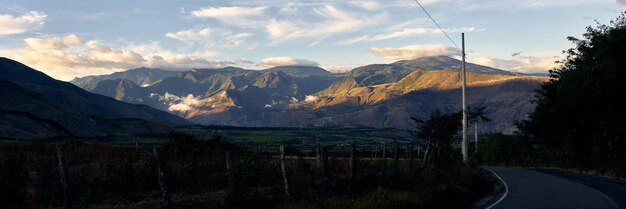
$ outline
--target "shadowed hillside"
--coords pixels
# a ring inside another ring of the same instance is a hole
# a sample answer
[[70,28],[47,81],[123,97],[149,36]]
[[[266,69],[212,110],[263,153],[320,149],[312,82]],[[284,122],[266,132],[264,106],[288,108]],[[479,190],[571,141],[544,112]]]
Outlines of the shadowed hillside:
[[[187,119],[203,124],[246,126],[304,127],[315,126],[362,126],[413,129],[409,116],[421,117],[436,109],[458,109],[460,79],[458,71],[461,61],[445,56],[436,56],[395,62],[390,64],[377,64],[358,67],[347,73],[341,74],[334,74],[317,67],[289,66],[277,67],[257,71],[231,67],[216,69],[193,69],[155,82],[151,85],[142,87],[128,79],[104,80],[87,86],[94,86],[93,92],[131,103],[146,104],[159,109],[169,111]],[[488,116],[496,119],[483,131],[500,131],[511,132],[515,121],[525,119],[527,113],[532,107],[531,101],[533,92],[546,77],[522,75],[488,67],[469,63],[467,67],[469,84],[472,89],[482,89],[469,95],[471,106],[487,106]],[[518,86],[510,89],[506,86]]]
[[100,137],[114,135],[155,134],[168,132],[175,125],[189,124],[189,122],[179,117],[152,108],[144,105],[138,105],[119,102],[114,99],[91,93],[65,82],[55,80],[42,73],[10,59],[0,58],[0,90],[2,94],[0,105],[0,114],[3,119],[0,125],[2,138],[40,138],[63,137]]

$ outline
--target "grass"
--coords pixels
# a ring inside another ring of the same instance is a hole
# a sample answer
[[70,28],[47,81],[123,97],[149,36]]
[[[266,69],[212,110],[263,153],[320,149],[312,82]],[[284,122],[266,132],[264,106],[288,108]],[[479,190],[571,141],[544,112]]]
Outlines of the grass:
[[277,152],[278,145],[285,144],[289,146],[300,150],[306,153],[312,151],[312,146],[316,143],[316,139],[319,139],[321,144],[329,146],[330,151],[336,151],[348,149],[345,146],[350,143],[356,142],[361,149],[375,149],[380,146],[382,142],[389,143],[397,141],[406,142],[413,137],[409,131],[393,129],[359,128],[248,128],[215,126],[188,126],[177,129],[177,131],[195,136],[198,139],[209,138],[216,132],[217,132],[233,143],[251,148],[257,148],[263,151],[272,153]]
[[379,209],[384,208],[403,209],[414,208],[419,205],[423,205],[425,200],[425,195],[421,195],[416,192],[399,192],[379,191],[365,196],[352,198],[338,198],[334,197],[313,201],[300,202],[296,201],[287,201],[276,208],[279,209]]
[[[316,158],[306,158],[300,154],[293,155],[285,162],[290,186],[290,198],[284,197],[281,167],[274,153],[258,152],[250,147],[234,146],[223,141],[219,135],[203,138],[172,134],[170,140],[155,138],[136,138],[144,144],[159,144],[161,154],[165,162],[166,176],[173,203],[172,208],[335,208],[339,209],[364,208],[456,208],[465,207],[479,195],[484,194],[489,185],[475,168],[459,165],[443,170],[421,165],[417,159],[412,165],[405,159],[394,163],[389,153],[388,160],[371,159],[369,153],[358,152],[354,178],[350,177],[350,165],[347,158],[329,158],[326,176],[322,174]],[[70,185],[75,204],[81,208],[156,208],[160,203],[156,162],[151,153],[133,148],[135,139],[116,138],[112,139],[86,142],[66,141],[65,155]],[[8,198],[4,203],[13,208],[52,208],[61,206],[63,199],[59,180],[55,143],[7,141],[0,141],[0,196]],[[266,134],[278,133],[282,136],[297,137],[314,133],[327,137],[324,144],[332,145],[331,136],[339,137],[348,133],[371,137],[364,128],[359,134],[355,130],[323,129],[304,130],[296,129],[252,129],[249,134],[243,129],[223,129],[242,140],[257,135],[252,140],[260,140]],[[236,192],[231,192],[225,158],[225,150],[228,145],[236,154]],[[339,156],[336,152],[346,151],[348,147],[332,146],[328,155]],[[211,129],[191,129],[198,134],[214,134]],[[269,141],[266,148],[276,148]],[[435,203],[453,205],[431,205]]]
[[[317,139],[319,139],[321,144],[327,146],[330,152],[339,153],[349,150],[348,144],[356,142],[359,146],[360,151],[378,151],[382,150],[382,143],[396,143],[394,142],[406,143],[415,137],[408,131],[393,129],[359,128],[253,128],[218,126],[187,126],[176,129],[177,132],[193,135],[197,139],[209,139],[217,132],[231,142],[240,146],[244,146],[251,150],[259,151],[269,153],[277,153],[279,145],[284,144],[307,154],[312,152]],[[161,137],[115,137],[103,139],[76,139],[91,144],[124,147],[135,147],[136,140],[142,146],[162,145],[167,142],[167,136]],[[30,145],[33,141],[17,141],[10,139],[0,139],[0,146],[21,144],[22,145]],[[394,149],[390,145],[387,150]],[[413,140],[414,143],[418,141]]]

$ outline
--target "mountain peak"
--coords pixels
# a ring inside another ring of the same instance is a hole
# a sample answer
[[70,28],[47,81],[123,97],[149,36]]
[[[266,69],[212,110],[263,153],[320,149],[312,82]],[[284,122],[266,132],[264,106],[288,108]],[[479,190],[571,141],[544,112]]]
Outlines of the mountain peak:
[[0,79],[26,81],[36,83],[47,83],[51,81],[56,81],[44,73],[36,70],[17,61],[4,57],[0,57]]
[[[462,61],[448,56],[441,55],[439,56],[423,57],[410,60],[403,60],[392,63],[391,65],[396,65],[404,67],[409,68],[420,70],[461,70]],[[470,72],[479,72],[497,74],[503,74],[508,75],[515,74],[508,71],[503,70],[481,65],[466,62],[466,70]]]
[[263,70],[263,71],[270,72],[283,72],[289,75],[297,77],[321,76],[330,76],[334,75],[330,72],[322,68],[315,66],[278,66],[270,68]]

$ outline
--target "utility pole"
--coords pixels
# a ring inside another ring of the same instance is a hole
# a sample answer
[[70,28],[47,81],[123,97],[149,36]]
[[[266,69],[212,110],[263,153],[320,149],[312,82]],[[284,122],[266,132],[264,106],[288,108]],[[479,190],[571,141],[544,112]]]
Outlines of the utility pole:
[[477,121],[474,125],[474,132],[475,148],[475,153],[478,153],[478,124]]
[[467,116],[466,93],[466,84],[467,86],[466,77],[466,61],[465,44],[464,33],[462,33],[462,115],[463,119],[462,124],[462,130],[463,134],[462,143],[462,149],[463,163],[468,163],[469,161],[468,153],[467,124]]

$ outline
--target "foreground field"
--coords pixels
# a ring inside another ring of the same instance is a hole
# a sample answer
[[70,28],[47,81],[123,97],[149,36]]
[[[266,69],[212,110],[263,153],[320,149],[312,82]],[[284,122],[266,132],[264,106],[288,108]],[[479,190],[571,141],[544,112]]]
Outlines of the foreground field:
[[[384,144],[414,144],[416,151],[420,149],[421,140],[417,140],[414,135],[410,131],[394,129],[358,128],[258,128],[242,127],[220,126],[185,126],[177,129],[176,132],[187,134],[199,139],[207,139],[212,137],[217,134],[221,136],[222,140],[246,148],[251,151],[262,152],[268,154],[277,154],[279,145],[285,145],[298,150],[306,154],[310,154],[314,145],[318,141],[336,154],[341,153],[345,154],[347,144],[355,143],[359,145],[359,149],[374,152],[382,153]],[[123,137],[99,139],[85,139],[86,143],[95,144],[127,147],[144,146],[160,146],[167,142],[169,136],[165,136],[159,137],[151,136],[149,137]],[[8,144],[15,143],[15,140],[0,140],[0,144]],[[401,149],[406,149],[406,146],[402,146]]]
[[[389,149],[385,154],[386,158],[371,158],[371,153],[357,147],[351,158],[329,157],[334,153],[320,144],[324,156],[306,159],[297,148],[285,147],[285,153],[291,155],[285,159],[282,170],[280,158],[275,155],[224,142],[219,134],[204,140],[195,140],[191,135],[177,134],[158,146],[144,145],[139,147],[95,144],[89,144],[73,141],[65,143],[62,166],[55,144],[36,142],[3,143],[0,148],[0,196],[3,208],[54,208],[64,206],[64,191],[68,192],[68,203],[78,208],[304,208],[463,208],[490,191],[491,184],[478,168],[458,165],[437,169],[423,166],[412,158],[418,153]],[[66,175],[60,175],[59,167],[66,167]],[[65,179],[69,190],[64,190],[61,179]]]

